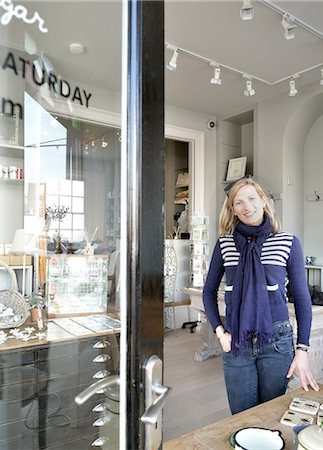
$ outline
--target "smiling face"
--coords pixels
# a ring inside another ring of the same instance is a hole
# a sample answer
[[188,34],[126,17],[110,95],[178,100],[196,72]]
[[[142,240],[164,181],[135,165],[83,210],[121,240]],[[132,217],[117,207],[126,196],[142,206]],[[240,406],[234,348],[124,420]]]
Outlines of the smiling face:
[[256,190],[252,185],[243,185],[238,191],[235,196],[233,200],[233,206],[232,206],[234,215],[237,216],[240,221],[247,225],[251,225],[255,226],[259,225],[263,222],[264,212],[264,207],[265,203]]

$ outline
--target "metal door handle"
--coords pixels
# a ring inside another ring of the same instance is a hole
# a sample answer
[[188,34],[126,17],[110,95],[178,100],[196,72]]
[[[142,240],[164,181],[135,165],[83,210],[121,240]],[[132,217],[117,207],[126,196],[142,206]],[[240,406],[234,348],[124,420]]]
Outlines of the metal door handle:
[[106,388],[111,385],[116,384],[120,385],[120,377],[117,375],[113,375],[106,378],[100,380],[92,384],[75,397],[75,401],[78,405],[82,405],[84,403],[95,394],[96,394],[98,390]]
[[171,389],[170,387],[164,386],[159,384],[153,385],[153,393],[158,396],[151,406],[147,409],[141,418],[141,421],[146,424],[156,424],[158,419],[160,416],[161,411],[165,404],[168,395]]

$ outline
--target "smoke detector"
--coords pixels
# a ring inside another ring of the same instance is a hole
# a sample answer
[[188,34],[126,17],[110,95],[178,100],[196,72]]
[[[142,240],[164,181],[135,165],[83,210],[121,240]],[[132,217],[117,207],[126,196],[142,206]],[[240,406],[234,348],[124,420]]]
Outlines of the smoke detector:
[[71,43],[69,46],[69,50],[71,54],[78,55],[80,55],[84,53],[85,49],[83,45],[79,43]]

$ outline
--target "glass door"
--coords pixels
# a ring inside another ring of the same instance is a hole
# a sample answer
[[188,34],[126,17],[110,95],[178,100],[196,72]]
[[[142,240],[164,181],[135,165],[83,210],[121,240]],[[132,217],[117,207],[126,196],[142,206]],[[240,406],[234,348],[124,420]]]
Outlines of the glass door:
[[0,367],[2,395],[0,401],[0,450],[83,450],[91,448],[111,449],[159,449],[162,441],[161,411],[168,392],[162,381],[163,303],[162,289],[163,241],[163,2],[90,1],[13,1],[0,3],[0,330]]

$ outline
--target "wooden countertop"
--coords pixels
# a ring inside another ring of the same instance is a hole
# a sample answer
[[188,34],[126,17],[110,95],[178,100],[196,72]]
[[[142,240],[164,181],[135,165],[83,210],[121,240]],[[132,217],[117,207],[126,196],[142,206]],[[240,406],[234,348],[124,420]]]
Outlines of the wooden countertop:
[[294,434],[292,427],[280,424],[280,420],[283,414],[288,408],[291,401],[294,397],[301,397],[314,400],[323,403],[323,385],[320,385],[320,392],[311,391],[307,392],[300,388],[277,398],[235,415],[200,429],[164,443],[163,450],[232,450],[229,440],[231,433],[245,427],[260,427],[280,430],[285,441],[285,450],[292,450]]
[[120,328],[116,322],[120,322],[115,314],[95,316],[88,316],[59,318],[51,319],[44,323],[44,328],[39,330],[36,323],[30,322],[26,322],[21,326],[16,328],[0,330],[0,351],[9,350],[14,350],[26,348],[30,348],[34,346],[50,344],[58,342],[82,339],[111,334],[116,334],[120,333]]

